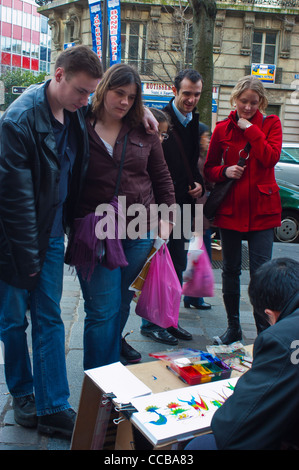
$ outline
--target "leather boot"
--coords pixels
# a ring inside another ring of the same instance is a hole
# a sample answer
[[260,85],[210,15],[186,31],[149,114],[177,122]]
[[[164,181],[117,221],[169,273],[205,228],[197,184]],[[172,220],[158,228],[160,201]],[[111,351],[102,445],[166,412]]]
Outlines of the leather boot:
[[228,327],[225,333],[219,337],[214,337],[214,344],[223,344],[227,345],[233,343],[233,342],[242,340],[242,334],[239,317],[239,311],[240,295],[236,294],[224,294],[223,299],[227,314]]

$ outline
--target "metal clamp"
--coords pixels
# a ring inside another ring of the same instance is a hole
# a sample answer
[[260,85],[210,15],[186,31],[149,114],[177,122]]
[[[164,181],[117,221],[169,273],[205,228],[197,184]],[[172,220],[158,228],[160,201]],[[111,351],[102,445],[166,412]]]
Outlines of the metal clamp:
[[[239,152],[239,158],[244,158],[242,159],[247,160],[249,157],[249,152],[247,153],[245,149],[241,149]],[[242,156],[242,152],[243,152],[248,156],[244,157]]]

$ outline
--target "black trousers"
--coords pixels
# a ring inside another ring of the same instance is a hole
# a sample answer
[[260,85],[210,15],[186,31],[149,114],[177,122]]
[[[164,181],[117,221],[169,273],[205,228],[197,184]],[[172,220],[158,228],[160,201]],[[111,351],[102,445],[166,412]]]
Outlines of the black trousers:
[[[183,216],[181,216],[180,227],[175,228],[172,232],[169,238],[168,247],[172,260],[175,269],[180,283],[183,284],[183,273],[186,269],[187,265],[187,259],[188,249],[190,238],[192,234],[191,230],[192,224],[192,217],[190,223],[190,232],[189,230],[189,224],[183,221]],[[183,215],[183,211],[181,206],[181,215]],[[180,232],[176,229],[180,228]],[[184,232],[188,231],[187,234]],[[188,225],[187,227],[185,226],[183,225]]]

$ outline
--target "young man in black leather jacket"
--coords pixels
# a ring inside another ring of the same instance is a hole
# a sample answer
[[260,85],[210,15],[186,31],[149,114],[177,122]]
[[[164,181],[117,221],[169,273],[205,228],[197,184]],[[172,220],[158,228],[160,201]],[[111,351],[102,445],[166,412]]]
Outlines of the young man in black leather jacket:
[[[102,75],[102,66],[96,54],[88,46],[76,46],[62,52],[57,59],[53,78],[42,85],[32,86],[9,107],[0,122],[0,330],[5,352],[5,371],[7,386],[13,397],[15,420],[25,427],[37,427],[40,432],[53,433],[58,430],[70,438],[75,420],[75,413],[68,404],[69,392],[65,366],[64,327],[60,313],[64,259],[64,231],[78,200],[89,157],[88,140],[82,108],[87,106],[89,97],[94,91]],[[27,321],[26,311],[29,304],[31,317],[34,373],[32,374],[26,336]]]

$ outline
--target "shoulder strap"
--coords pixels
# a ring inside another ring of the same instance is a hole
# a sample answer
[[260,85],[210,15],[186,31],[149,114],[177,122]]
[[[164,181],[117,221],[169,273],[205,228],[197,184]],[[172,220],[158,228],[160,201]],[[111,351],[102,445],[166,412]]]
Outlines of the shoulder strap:
[[125,155],[127,143],[127,139],[128,135],[126,133],[124,140],[124,142],[122,152],[121,159],[118,176],[115,191],[114,196],[117,196],[118,194],[120,183],[122,171],[123,168]]

